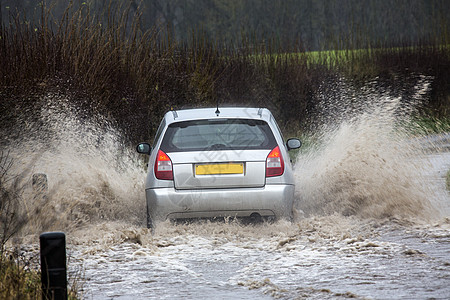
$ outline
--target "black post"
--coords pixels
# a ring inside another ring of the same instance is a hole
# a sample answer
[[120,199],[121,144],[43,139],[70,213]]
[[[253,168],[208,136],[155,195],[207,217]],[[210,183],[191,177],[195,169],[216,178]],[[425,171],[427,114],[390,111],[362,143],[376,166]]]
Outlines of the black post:
[[67,300],[67,278],[66,255],[66,251],[65,234],[62,232],[49,232],[40,234],[41,275],[43,295],[42,299],[61,300]]

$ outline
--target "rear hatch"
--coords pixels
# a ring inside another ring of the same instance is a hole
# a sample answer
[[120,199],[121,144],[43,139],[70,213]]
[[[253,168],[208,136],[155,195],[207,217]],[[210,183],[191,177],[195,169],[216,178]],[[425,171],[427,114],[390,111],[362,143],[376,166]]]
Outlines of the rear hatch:
[[250,119],[214,119],[206,120],[184,121],[170,124],[165,134],[160,148],[170,157],[173,167],[174,184],[176,189],[197,189],[220,188],[253,187],[261,187],[265,185],[265,166],[267,155],[276,146],[276,142],[269,126],[265,121]]
[[171,159],[173,164],[174,182],[176,189],[192,189],[215,188],[255,187],[262,187],[265,183],[265,161],[270,150],[260,150],[228,151],[183,152],[176,152],[168,154]]

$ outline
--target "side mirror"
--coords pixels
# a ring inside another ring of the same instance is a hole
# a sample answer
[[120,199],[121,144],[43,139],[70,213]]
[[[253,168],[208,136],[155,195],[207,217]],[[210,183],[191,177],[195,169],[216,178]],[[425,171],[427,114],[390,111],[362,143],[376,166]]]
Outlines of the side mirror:
[[136,150],[138,153],[150,155],[152,149],[150,145],[147,143],[141,143],[137,145]]
[[296,138],[292,138],[287,140],[286,144],[288,151],[293,149],[297,149],[301,147],[302,144],[300,140]]

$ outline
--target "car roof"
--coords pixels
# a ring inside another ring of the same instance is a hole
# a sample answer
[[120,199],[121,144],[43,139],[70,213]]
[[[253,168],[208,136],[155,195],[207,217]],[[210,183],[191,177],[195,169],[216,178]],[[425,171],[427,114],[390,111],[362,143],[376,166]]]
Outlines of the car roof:
[[266,108],[233,107],[219,107],[219,113],[216,113],[218,108],[203,108],[193,109],[175,110],[167,112],[165,115],[166,122],[169,124],[175,122],[193,120],[203,119],[224,118],[251,119],[261,119],[267,121],[271,119],[272,115],[270,111]]

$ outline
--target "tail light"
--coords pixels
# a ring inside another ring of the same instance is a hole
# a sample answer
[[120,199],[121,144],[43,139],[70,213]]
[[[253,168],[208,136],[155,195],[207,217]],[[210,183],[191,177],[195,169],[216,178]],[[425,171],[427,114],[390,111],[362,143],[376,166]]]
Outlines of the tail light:
[[267,157],[266,162],[266,177],[268,177],[279,176],[283,174],[284,170],[284,163],[279,147],[277,146],[271,151]]
[[166,180],[173,180],[173,172],[172,163],[169,157],[163,151],[159,150],[156,159],[155,163],[154,168],[155,175],[157,179]]

